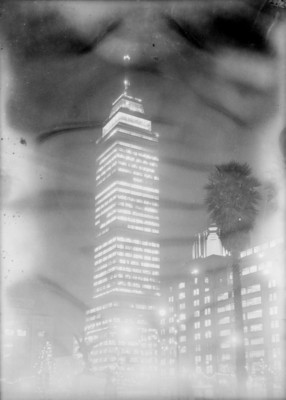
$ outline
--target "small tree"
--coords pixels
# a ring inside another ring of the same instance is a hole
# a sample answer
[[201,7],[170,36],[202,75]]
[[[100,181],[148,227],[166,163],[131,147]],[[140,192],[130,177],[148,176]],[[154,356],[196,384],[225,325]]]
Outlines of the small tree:
[[82,354],[82,357],[84,365],[84,370],[83,372],[87,374],[91,374],[92,372],[91,352],[95,344],[92,342],[88,342],[83,335],[81,338],[76,335],[74,335],[74,337],[78,345],[78,352]]
[[258,206],[260,199],[260,195],[258,188],[260,185],[259,181],[251,175],[251,170],[248,164],[240,164],[236,162],[218,165],[210,175],[209,182],[206,186],[207,195],[206,200],[207,209],[211,220],[217,225],[222,244],[231,255],[232,259],[233,289],[235,326],[237,337],[235,363],[237,380],[243,390],[246,386],[246,377],[247,379],[245,353],[243,333],[243,314],[241,296],[240,253],[247,246],[249,238],[249,233],[253,229],[258,211]]
[[49,396],[50,382],[51,377],[53,372],[54,364],[53,349],[52,344],[50,340],[45,340],[43,345],[39,354],[38,360],[35,366],[39,381],[38,380],[40,393],[42,398],[45,398]]

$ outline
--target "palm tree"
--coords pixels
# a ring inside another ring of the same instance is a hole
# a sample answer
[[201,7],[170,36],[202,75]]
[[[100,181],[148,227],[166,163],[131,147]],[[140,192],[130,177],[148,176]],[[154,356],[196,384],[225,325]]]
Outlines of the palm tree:
[[214,170],[209,177],[209,181],[205,188],[207,192],[206,201],[207,208],[211,221],[217,225],[222,244],[231,256],[232,264],[234,309],[236,338],[236,344],[235,365],[237,380],[241,390],[245,390],[247,377],[245,352],[243,334],[243,315],[241,293],[240,258],[240,252],[247,247],[249,239],[249,233],[253,229],[258,211],[258,206],[260,199],[260,195],[258,188],[260,185],[259,181],[251,175],[251,170],[247,163],[241,164],[233,161],[229,163],[216,166]]

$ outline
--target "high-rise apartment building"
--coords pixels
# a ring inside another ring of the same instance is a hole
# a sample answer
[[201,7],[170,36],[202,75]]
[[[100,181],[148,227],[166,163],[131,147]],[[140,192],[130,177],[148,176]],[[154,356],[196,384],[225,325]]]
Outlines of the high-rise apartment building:
[[93,307],[87,313],[86,338],[93,343],[92,362],[94,370],[110,370],[119,375],[122,382],[126,379],[129,383],[157,369],[158,328],[155,316],[155,308],[159,295],[159,276],[160,260],[159,237],[159,194],[158,157],[158,135],[152,131],[151,121],[146,117],[141,100],[127,94],[128,84],[125,80],[125,91],[113,102],[110,114],[102,129],[102,135],[97,143],[96,156],[96,179],[95,218],[96,240],[94,252]]
[[[174,281],[165,286],[166,311],[161,323],[163,332],[162,367],[170,376],[177,371],[181,378],[188,377],[188,381],[194,390],[201,386],[223,391],[225,386],[235,384],[235,350],[239,334],[235,330],[235,319],[231,262],[230,257],[212,256],[192,261],[186,271]],[[249,393],[258,396],[271,398],[282,394],[283,356],[285,349],[283,326],[283,241],[275,240],[260,246],[251,248],[241,253],[240,265],[244,334],[244,345],[248,378]]]

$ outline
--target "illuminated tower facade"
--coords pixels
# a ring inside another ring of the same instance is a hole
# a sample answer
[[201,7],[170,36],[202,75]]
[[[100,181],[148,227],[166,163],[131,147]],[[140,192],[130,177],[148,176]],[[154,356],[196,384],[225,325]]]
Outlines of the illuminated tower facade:
[[127,93],[128,84],[125,80],[125,91],[113,102],[110,114],[102,129],[102,137],[97,141],[95,215],[96,243],[94,254],[93,299],[93,308],[87,312],[86,337],[94,344],[91,357],[94,370],[111,370],[119,376],[119,380],[123,382],[125,378],[129,382],[156,370],[157,360],[158,330],[156,312],[156,306],[159,295],[159,276],[160,260],[159,237],[159,202],[158,151],[158,134],[153,133],[151,122],[145,115],[141,100],[133,97]]

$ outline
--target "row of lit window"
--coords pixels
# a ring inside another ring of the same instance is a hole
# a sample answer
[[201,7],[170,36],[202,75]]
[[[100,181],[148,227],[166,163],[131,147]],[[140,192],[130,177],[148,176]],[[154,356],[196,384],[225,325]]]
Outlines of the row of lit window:
[[[154,181],[158,181],[159,179],[160,178],[156,175],[154,175],[143,173],[136,171],[131,171],[130,169],[122,167],[118,167],[117,171],[120,173],[124,173],[126,174],[133,175],[133,182],[135,182],[140,183],[145,182],[149,180]],[[108,178],[106,177],[102,182]]]
[[159,244],[155,242],[137,239],[131,238],[130,237],[116,236],[100,245],[95,248],[95,251],[98,251],[111,244],[115,242],[134,245],[138,246],[142,246],[145,248],[149,247],[154,248],[159,248]]
[[115,271],[119,271],[128,272],[134,274],[154,276],[158,276],[159,274],[159,272],[157,271],[153,271],[149,269],[141,268],[132,268],[128,267],[116,266],[117,267],[112,267],[105,270],[101,272],[96,272],[94,276],[94,279],[98,279],[105,276],[115,272]]
[[[151,148],[140,146],[138,144],[117,140],[117,141],[113,143],[111,147],[115,147],[121,151],[121,152],[129,154],[133,154],[141,156],[145,158],[154,160],[155,161],[159,161],[158,157],[153,155],[153,152]],[[149,154],[147,153],[151,153],[151,155]]]
[[[207,330],[204,335],[204,338],[207,339],[211,339],[212,337],[212,331],[208,330]],[[194,340],[196,341],[201,339],[201,333],[195,333],[194,336]]]
[[220,313],[230,311],[234,309],[234,307],[233,303],[228,303],[230,304],[226,304],[226,305],[221,307],[217,307],[217,313]]
[[148,199],[144,198],[147,196],[141,197],[143,196],[135,197],[131,197],[123,194],[119,194],[115,197],[120,201],[122,200],[124,201],[128,201],[132,204],[133,204],[136,209],[137,204],[138,205],[147,206],[158,208],[159,206],[159,205],[158,201],[152,201]]
[[[117,249],[117,245],[115,244],[108,244],[110,245],[103,246],[99,246],[95,248],[95,253],[94,258],[96,259],[100,257],[102,257],[111,252],[113,253],[111,254],[115,254],[117,253],[113,251]],[[103,250],[99,251],[98,250],[99,248],[103,248]]]
[[118,111],[107,123],[103,128],[102,131],[102,135],[103,137],[115,126],[120,123],[122,123],[144,129],[150,131],[151,131],[151,121],[147,120],[147,119],[134,116]]
[[[103,261],[116,256],[120,257],[133,258],[131,259],[145,260],[158,262],[160,261],[159,257],[154,256],[153,253],[150,253],[146,251],[147,254],[142,253],[135,251],[137,250],[132,251],[134,252],[117,250],[117,246],[115,246],[116,250],[117,251],[111,251],[115,248],[109,249],[111,250],[110,254],[106,249],[105,251],[98,253],[96,253],[94,257],[96,261],[95,266],[98,262],[99,257],[102,261]],[[158,255],[158,252],[154,254]]]
[[116,133],[121,134],[123,133],[124,134],[146,140],[158,143],[158,139],[159,138],[150,136],[146,133],[147,134],[140,134],[136,132],[134,132],[134,129],[129,131],[124,129],[121,128],[123,127],[116,127],[116,128],[110,131],[108,135],[107,133],[105,137],[107,141],[110,137],[111,137],[115,135]]
[[141,159],[135,159],[137,160],[131,159],[131,161],[129,156],[127,160],[126,155],[118,153],[116,158],[117,158],[118,165],[125,167],[130,171],[138,171],[145,172],[149,174],[154,175],[154,174],[157,169],[157,162],[156,164],[151,166],[151,163],[145,160]]
[[[95,196],[96,204],[100,204],[112,195],[116,193],[124,194],[149,198],[150,199],[158,200],[160,198],[156,195],[157,196],[151,194],[159,193],[160,190],[149,187],[141,185],[138,185],[122,181],[117,180],[114,181],[99,193]],[[150,193],[145,193],[149,191]]]
[[114,100],[116,101],[112,103],[112,111],[110,115],[110,117],[116,113],[120,108],[126,108],[131,111],[140,113],[144,114],[144,110],[142,104],[134,101],[129,100],[121,95],[122,97],[118,99]]
[[[207,327],[211,326],[211,321],[210,319],[206,319],[204,322],[204,326]],[[194,321],[194,327],[195,329],[199,329],[201,326],[201,325],[200,321],[196,321],[195,323]]]
[[88,310],[87,313],[87,315],[91,314],[96,313],[109,308],[118,307],[119,303],[117,302],[111,302],[104,304],[93,308]]
[[[137,265],[138,266],[149,268],[159,268],[159,264],[152,262],[145,262],[149,260],[147,260],[147,256],[143,258],[140,258],[140,262],[139,260]],[[131,258],[130,260],[129,260],[125,258],[121,258],[118,260],[119,264],[126,265],[135,265],[135,260]],[[151,257],[154,258],[155,260],[155,257]],[[138,257],[137,259],[139,259]]]
[[120,154],[116,154],[113,158],[113,163],[105,167],[100,167],[101,171],[97,173],[96,178],[96,186],[98,187],[112,175],[115,177],[119,178],[120,174],[125,174],[132,175],[146,179],[149,179],[157,181],[160,180],[156,172],[157,170],[157,165],[146,161],[135,159],[128,157],[124,157]]
[[94,263],[95,266],[104,262],[110,259],[114,259],[117,255],[117,251],[114,251],[109,253],[106,255],[100,257],[102,258],[98,259],[99,255],[96,254],[95,257],[96,259]]
[[159,255],[159,249],[155,249],[144,246],[144,247],[136,245],[122,244],[117,244],[116,247],[117,249],[135,252],[141,252],[149,254],[158,255]]
[[[120,166],[124,168],[123,172],[131,173],[137,170],[154,174],[154,173],[158,166],[157,162],[150,161],[146,161],[146,157],[142,155],[141,158],[131,153],[130,154],[132,155],[128,155],[120,150],[122,149],[117,149],[117,152],[114,151],[109,155],[113,155],[104,164],[102,163],[97,167],[96,176],[97,180],[104,177],[104,181],[107,176],[115,172],[120,171]],[[156,157],[151,157],[154,159]]]
[[119,292],[133,294],[143,294],[143,292],[142,290],[127,288],[117,288],[119,287],[111,288],[107,287],[105,291],[98,293],[97,291],[93,296],[93,298],[97,298],[114,292]]
[[[102,203],[108,204],[110,202],[106,201],[112,197],[112,201],[116,200],[116,196],[112,196],[116,194],[118,199],[125,199],[134,202],[138,202],[137,198],[141,199],[141,205],[142,203],[147,204],[154,204],[146,201],[155,200],[158,201],[160,196],[149,193],[144,192],[146,191],[140,191],[128,189],[121,187],[113,187],[115,188],[110,188],[110,189],[103,197],[96,199],[96,204],[97,206]],[[128,196],[128,195],[132,195],[133,197]],[[144,199],[146,202],[144,203]],[[119,196],[122,195],[121,197]]]
[[144,174],[145,173],[154,176],[154,175],[157,170],[157,168],[151,167],[150,164],[147,164],[146,166],[146,160],[144,164],[142,163],[128,162],[130,161],[126,160],[123,156],[119,156],[117,161],[119,166],[126,167],[129,171],[133,171],[134,174],[136,171]]
[[[210,315],[211,313],[211,308],[208,307],[204,309],[204,315]],[[200,314],[200,310],[195,310],[194,313],[194,317],[200,317],[201,313]]]
[[[99,263],[97,266],[97,271],[103,271],[110,267],[115,266],[116,266],[116,269],[120,270],[126,266],[139,267],[149,269],[159,269],[160,265],[156,263],[152,263],[144,261],[137,261],[133,259],[118,259],[120,260],[115,259],[111,259],[106,262]],[[157,271],[151,271],[152,275],[157,275]],[[118,263],[122,265],[118,266]],[[146,274],[148,273],[146,272],[142,272]],[[147,270],[142,270],[145,271]]]
[[[130,210],[122,209],[117,209],[110,211],[106,216],[106,217],[105,221],[101,223],[100,227],[104,227],[108,225],[117,220],[118,221],[127,221],[134,222],[140,224],[154,226],[159,227],[159,222],[153,222],[159,220],[159,217],[157,216],[152,215],[144,213],[139,213],[135,211],[131,212]],[[95,225],[99,224],[101,220],[100,217],[106,213],[104,211],[103,213],[97,214],[95,220]],[[137,217],[139,216],[144,218],[145,219],[141,219]],[[121,214],[126,214],[124,215]]]
[[[104,176],[106,180],[107,174],[110,175],[111,170],[113,174],[115,171],[131,173],[136,173],[136,170],[139,170],[148,174],[149,178],[153,179],[155,171],[157,164],[149,161],[147,163],[146,159],[149,159],[157,161],[157,157],[147,155],[146,152],[143,154],[141,154],[141,158],[138,158],[136,152],[128,153],[132,155],[126,155],[126,152],[122,151],[122,149],[118,148],[110,152],[108,161],[107,159],[105,163],[100,163],[97,168],[96,175],[96,180],[98,180]],[[120,167],[124,167],[124,170],[120,171]],[[144,176],[141,173],[140,176]]]
[[98,278],[95,274],[94,278],[95,282],[94,282],[93,286],[97,286],[101,285],[107,281],[110,281],[116,279],[123,279],[136,281],[147,282],[158,282],[158,279],[149,277],[145,277],[141,275],[119,274],[113,274],[107,278],[99,279]]
[[117,163],[115,160],[107,169],[96,175],[96,187],[98,187],[112,176],[117,173]]
[[[130,288],[132,288],[141,289],[139,288],[146,289],[159,290],[159,284],[155,285],[147,284],[143,283],[143,284],[137,282],[131,281],[127,281],[123,280],[119,281],[114,285],[109,279],[108,281],[109,283],[103,286],[99,286],[100,285],[101,285],[107,281],[107,279],[105,279],[100,282],[94,282],[95,290],[96,293],[99,293],[116,285],[117,287],[122,286]],[[96,287],[96,286],[98,286],[100,287]]]
[[[211,302],[211,298],[208,294],[208,296],[205,296],[204,299],[204,304],[209,304]],[[200,301],[201,300],[197,299],[193,301],[193,306],[195,307],[199,307],[200,305]]]
[[105,211],[105,210],[101,213],[97,215],[97,219],[105,214],[107,219],[113,216],[114,215],[118,214],[118,217],[116,218],[120,219],[120,214],[128,215],[134,217],[139,217],[158,221],[159,219],[158,215],[155,215],[144,212],[139,212],[137,211],[124,208],[117,207],[107,213]]
[[157,229],[152,229],[147,227],[143,227],[129,224],[127,226],[128,229],[140,231],[148,233],[157,234],[159,234],[159,230]]
[[118,196],[119,195],[115,194],[114,195],[108,198],[103,202],[99,203],[101,204],[96,203],[95,206],[95,216],[99,215],[101,210],[105,210],[106,209],[107,211],[112,208],[116,206],[117,198],[118,200]]

